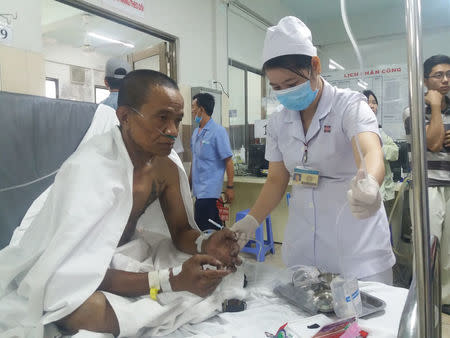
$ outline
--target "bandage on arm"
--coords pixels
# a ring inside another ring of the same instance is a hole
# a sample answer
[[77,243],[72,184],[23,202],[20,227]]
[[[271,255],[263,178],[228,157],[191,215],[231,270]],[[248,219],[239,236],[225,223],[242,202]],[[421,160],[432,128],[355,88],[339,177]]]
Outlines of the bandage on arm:
[[197,253],[202,253],[203,249],[202,251],[203,242],[208,239],[211,235],[213,233],[204,233],[202,231],[195,241],[196,246],[197,250]]
[[178,266],[173,268],[163,269],[148,272],[148,284],[150,292],[150,297],[156,301],[156,294],[160,292],[160,291],[165,292],[173,292],[170,282],[170,278],[179,274],[182,270],[182,266]]

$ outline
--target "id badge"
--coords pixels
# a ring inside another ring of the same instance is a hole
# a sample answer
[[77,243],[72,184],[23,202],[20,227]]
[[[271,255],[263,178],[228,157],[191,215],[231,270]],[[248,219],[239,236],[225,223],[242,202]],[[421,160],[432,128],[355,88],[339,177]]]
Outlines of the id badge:
[[319,171],[317,170],[301,166],[297,166],[294,170],[293,177],[293,184],[300,185],[307,187],[314,188],[318,186],[319,178]]

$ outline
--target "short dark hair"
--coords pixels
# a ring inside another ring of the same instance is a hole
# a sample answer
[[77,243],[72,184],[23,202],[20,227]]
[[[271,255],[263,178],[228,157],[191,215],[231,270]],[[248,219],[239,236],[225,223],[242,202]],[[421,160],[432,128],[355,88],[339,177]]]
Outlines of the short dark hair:
[[305,69],[311,69],[311,63],[312,57],[307,55],[291,54],[285,55],[280,56],[270,59],[264,63],[263,68],[263,73],[270,69],[279,68],[283,68],[291,71],[302,77],[304,77],[300,72],[300,70]]
[[368,100],[370,99],[368,98],[372,95],[373,96],[375,100],[377,105],[378,105],[378,100],[376,96],[372,90],[364,90],[362,93],[365,95]]
[[193,100],[196,100],[198,106],[204,108],[205,111],[210,117],[213,113],[214,108],[215,104],[215,101],[214,96],[208,93],[199,93],[193,96]]
[[118,106],[129,106],[138,109],[145,103],[146,103],[151,95],[151,89],[156,86],[161,86],[174,89],[179,89],[175,81],[164,74],[157,71],[146,69],[141,69],[139,70],[131,71],[122,79],[122,83],[119,90],[118,99]]
[[118,79],[111,77],[105,77],[105,81],[107,82],[109,88],[115,90],[119,89],[123,79]]
[[[105,77],[106,82],[107,82],[110,89],[117,90],[119,89],[122,82],[123,78]],[[115,72],[116,75],[121,75],[125,76],[127,73],[127,71],[123,68],[118,68]]]
[[450,57],[446,55],[434,55],[427,59],[424,63],[424,78],[428,78],[431,72],[433,67],[440,64],[449,64],[450,66]]

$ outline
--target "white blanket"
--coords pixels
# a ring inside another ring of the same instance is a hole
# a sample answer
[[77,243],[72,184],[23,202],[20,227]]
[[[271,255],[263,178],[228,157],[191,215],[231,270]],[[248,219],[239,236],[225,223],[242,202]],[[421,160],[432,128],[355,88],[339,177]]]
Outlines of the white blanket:
[[[247,310],[235,313],[221,313],[200,323],[187,323],[174,332],[163,337],[168,338],[205,338],[209,337],[220,338],[232,338],[265,337],[265,332],[275,333],[280,326],[287,322],[290,332],[295,332],[294,337],[308,338],[313,336],[320,328],[314,329],[308,328],[309,325],[317,323],[321,325],[337,320],[335,316],[331,315],[327,317],[323,315],[310,316],[295,305],[290,304],[272,291],[275,285],[279,283],[285,283],[291,280],[291,272],[272,267],[266,263],[254,263],[256,270],[256,281],[249,282],[246,296]],[[374,282],[359,282],[361,290],[386,302],[385,312],[368,319],[359,319],[359,325],[369,333],[369,337],[378,338],[396,338],[400,320],[408,290]],[[102,334],[97,334],[87,331],[80,331],[75,338],[113,338],[112,335]]]
[[[158,295],[158,302],[153,301],[147,296],[135,298],[127,298],[105,293],[110,303],[116,312],[120,327],[120,337],[153,336],[167,335],[186,323],[193,324],[199,323],[220,312],[222,303],[225,299],[234,298],[245,298],[246,292],[243,288],[243,274],[241,270],[226,277],[212,295],[205,299],[187,292],[164,292]],[[170,238],[142,229],[137,235],[136,239],[121,247],[116,252],[111,263],[111,268],[135,272],[151,271],[179,265],[190,256],[177,250]]]
[[[113,265],[117,263],[120,252],[115,252],[132,208],[132,193],[133,167],[118,129],[115,125],[117,120],[111,117],[111,112],[101,107],[107,120],[94,118],[89,134],[73,155],[64,163],[56,176],[54,184],[33,204],[9,246],[0,252],[0,336],[5,337],[43,337],[44,326],[73,312],[97,289],[114,256]],[[172,319],[166,310],[167,320],[162,322],[162,327],[153,326],[154,333],[167,332],[186,322],[211,316],[218,308],[221,298],[213,295],[209,303],[191,314],[175,313]],[[159,203],[155,201],[137,222],[142,234],[146,228],[167,235],[168,231]],[[197,228],[193,218],[192,202],[187,177],[179,158],[173,150],[169,157],[178,165],[181,193],[191,227]],[[172,262],[162,261],[157,249],[158,245],[154,242],[155,236],[143,236],[153,241],[137,240],[151,248],[153,262],[137,262],[131,270],[138,270],[155,268]],[[186,293],[172,293],[161,298],[161,311],[155,315],[161,315],[166,308],[182,307]],[[141,308],[134,317],[144,316],[136,325],[157,325],[152,310],[158,303],[147,301],[148,311]],[[193,304],[208,302],[199,298],[190,301],[185,308],[192,312]],[[106,131],[110,131],[87,140],[97,130]],[[119,264],[129,264],[130,260],[126,258]],[[139,330],[141,326],[127,328],[130,332],[134,329]]]
[[[100,104],[97,108],[90,126],[77,148],[84,144],[94,136],[102,134],[109,131],[114,127],[119,125],[115,110],[111,107],[103,104]],[[32,204],[26,213],[19,227],[16,228],[10,241],[10,245],[17,245],[22,236],[41,209],[48,196],[48,194],[53,185],[50,185]]]

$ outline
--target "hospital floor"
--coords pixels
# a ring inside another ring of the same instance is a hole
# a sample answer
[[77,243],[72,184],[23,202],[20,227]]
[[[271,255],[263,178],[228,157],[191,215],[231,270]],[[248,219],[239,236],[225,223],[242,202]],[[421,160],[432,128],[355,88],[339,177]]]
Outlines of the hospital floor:
[[[260,264],[269,264],[281,268],[285,267],[285,266],[282,260],[281,253],[281,244],[275,244],[275,254],[268,253],[265,257],[265,261]],[[442,314],[442,338],[450,338],[450,315]],[[244,253],[239,254],[244,258],[252,261],[256,262],[255,255]]]

